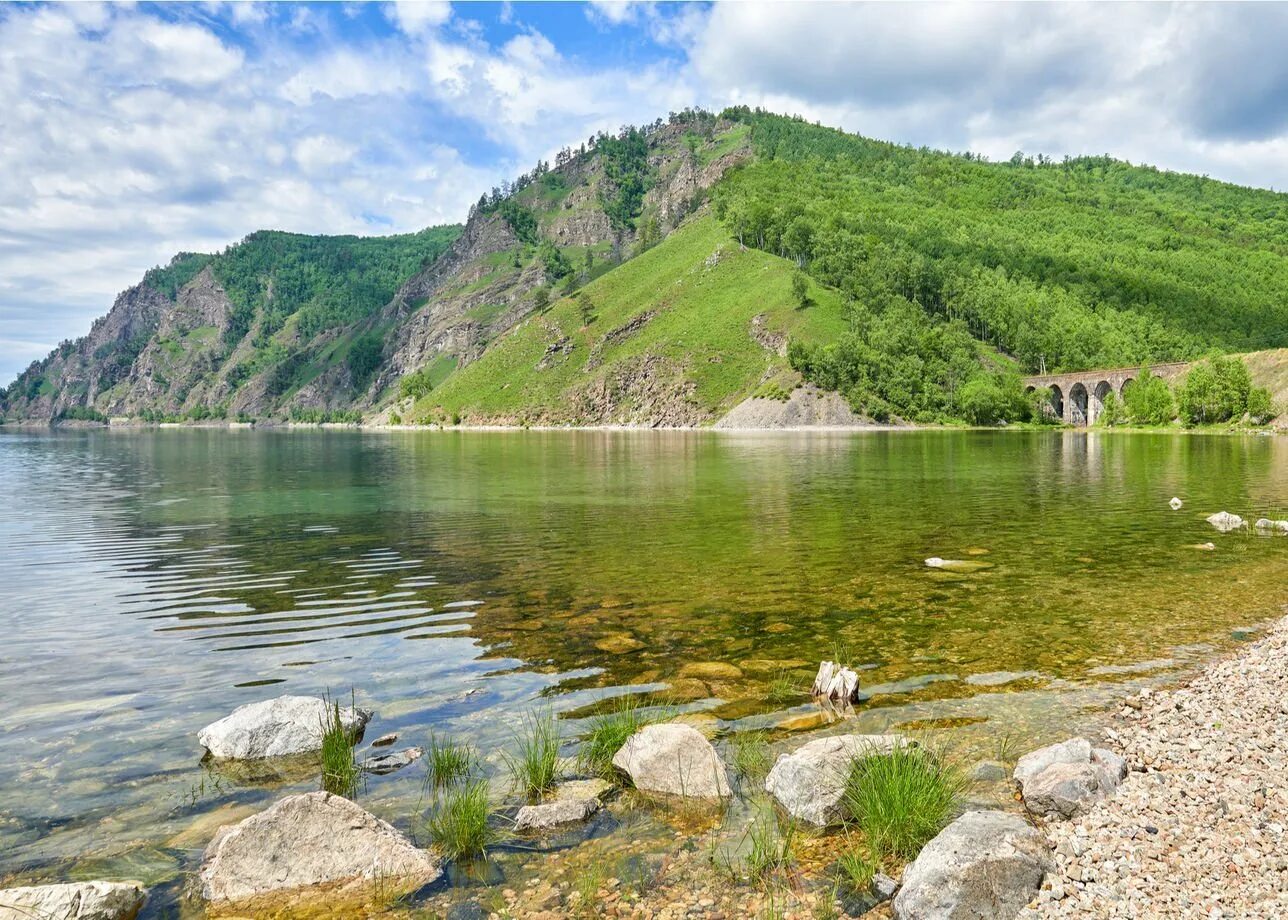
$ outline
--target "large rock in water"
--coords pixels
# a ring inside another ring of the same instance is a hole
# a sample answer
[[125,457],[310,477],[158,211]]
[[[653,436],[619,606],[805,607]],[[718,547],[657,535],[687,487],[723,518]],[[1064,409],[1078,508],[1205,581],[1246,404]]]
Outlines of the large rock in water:
[[1018,760],[1013,775],[1020,788],[1025,806],[1032,812],[1046,816],[1067,818],[1082,814],[1097,802],[1114,792],[1128,772],[1127,764],[1122,757],[1106,749],[1093,747],[1087,739],[1074,738],[1026,754]]
[[904,872],[900,890],[893,903],[894,916],[900,920],[1009,920],[1036,896],[1044,875],[1055,867],[1044,836],[1018,816],[996,811],[973,811],[962,815],[928,843]]
[[137,882],[118,882],[92,881],[86,882],[22,887],[0,890],[0,920],[106,920],[134,920],[146,901],[146,890]]
[[1219,531],[1224,533],[1243,528],[1247,526],[1246,522],[1242,517],[1223,511],[1210,515],[1206,520],[1210,524]]
[[899,735],[840,735],[821,738],[810,742],[790,753],[780,755],[767,777],[765,787],[790,815],[820,827],[837,823],[845,817],[842,801],[848,773],[854,761],[869,754],[887,754],[904,741]]
[[363,883],[379,880],[381,884],[410,890],[435,879],[441,874],[439,861],[431,852],[417,848],[403,834],[347,799],[323,791],[285,797],[265,811],[220,830],[206,849],[200,875],[202,897],[215,902],[235,902],[270,893],[291,891],[329,883]]
[[[198,735],[198,740],[214,757],[233,759],[256,759],[303,754],[319,750],[326,725],[330,717],[328,703],[321,698],[290,695],[240,706],[229,715],[203,728]],[[355,735],[363,729],[371,717],[371,713],[357,708],[341,706],[340,710],[341,722]]]
[[613,757],[612,764],[627,774],[638,790],[696,798],[723,798],[731,795],[726,769],[710,742],[696,729],[689,725],[674,723],[648,725],[630,738]]

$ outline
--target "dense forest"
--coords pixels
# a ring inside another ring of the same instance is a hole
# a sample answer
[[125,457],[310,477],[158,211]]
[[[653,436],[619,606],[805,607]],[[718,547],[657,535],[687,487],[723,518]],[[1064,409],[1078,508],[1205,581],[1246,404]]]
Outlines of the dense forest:
[[997,419],[1027,415],[1004,353],[1025,373],[1191,359],[1210,350],[1239,351],[1280,346],[1288,335],[1288,196],[1132,165],[1105,157],[1053,160],[1016,155],[1006,164],[881,142],[742,107],[723,114],[749,125],[757,159],[728,176],[715,190],[715,212],[741,243],[793,259],[814,278],[845,293],[851,330],[835,343],[795,343],[792,362],[808,379],[845,391],[856,405],[876,417]]

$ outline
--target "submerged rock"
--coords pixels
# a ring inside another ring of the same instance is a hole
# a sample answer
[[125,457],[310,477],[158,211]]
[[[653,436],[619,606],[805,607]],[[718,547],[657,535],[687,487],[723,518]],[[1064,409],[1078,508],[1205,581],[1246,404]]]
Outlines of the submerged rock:
[[385,775],[406,767],[423,756],[423,750],[417,746],[399,751],[385,753],[366,758],[359,763],[359,767],[366,772],[378,775]]
[[0,891],[0,917],[4,920],[27,920],[32,917],[41,920],[134,920],[146,901],[147,893],[138,882],[119,882],[91,881],[87,882],[20,887]]
[[843,802],[844,788],[851,764],[865,755],[890,753],[896,746],[907,742],[899,735],[851,735],[825,737],[811,741],[792,752],[780,755],[767,777],[765,788],[785,810],[795,817],[820,827],[838,823],[845,817]]
[[1180,510],[1183,506],[1183,501],[1178,497],[1174,497],[1169,501],[1169,505],[1172,510],[1176,511]]
[[924,560],[926,566],[932,568],[954,573],[967,574],[984,570],[993,567],[992,563],[976,560],[963,560],[945,559],[938,557],[931,557]]
[[1242,517],[1223,511],[1221,511],[1208,517],[1206,521],[1219,531],[1225,533],[1247,527],[1247,523]]
[[1055,867],[1044,836],[1018,816],[995,811],[976,811],[963,814],[931,840],[903,873],[901,888],[892,905],[897,920],[963,920],[967,918],[1012,918],[1036,896],[1044,875]]
[[1265,518],[1261,518],[1256,521],[1254,526],[1260,532],[1271,534],[1279,533],[1280,534],[1288,533],[1288,520],[1273,520]]
[[407,890],[435,880],[441,873],[439,861],[431,852],[417,848],[400,832],[347,799],[323,791],[285,797],[265,811],[220,830],[206,850],[200,875],[202,897],[212,902],[234,902],[269,893],[293,891],[324,884],[378,882],[382,885]]
[[534,805],[526,805],[520,808],[516,816],[515,823],[516,830],[544,830],[565,824],[582,821],[594,814],[601,806],[597,797],[571,798]]
[[643,791],[698,798],[721,798],[731,796],[731,791],[726,770],[714,748],[704,735],[692,726],[675,723],[648,725],[630,738],[614,756],[611,763],[630,777],[636,788]]
[[[203,728],[198,735],[198,740],[215,758],[236,759],[255,759],[295,755],[319,750],[330,711],[327,701],[319,698],[290,695],[240,706],[229,715]],[[340,716],[345,728],[357,735],[369,721],[371,713],[358,708],[341,706]]]
[[702,680],[740,680],[743,676],[743,672],[737,666],[724,662],[697,662],[684,665],[677,674],[679,678],[694,678]]
[[1050,817],[1070,818],[1084,813],[1094,804],[1114,792],[1128,772],[1126,760],[1107,749],[1092,747],[1087,739],[1075,738],[1028,753],[1018,761],[1013,775],[1020,787],[1024,804],[1031,812]]

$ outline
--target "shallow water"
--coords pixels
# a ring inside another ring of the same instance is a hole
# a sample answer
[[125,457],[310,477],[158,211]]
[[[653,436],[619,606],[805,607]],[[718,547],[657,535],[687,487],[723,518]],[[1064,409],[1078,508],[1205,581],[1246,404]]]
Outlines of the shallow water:
[[[820,722],[806,697],[772,695],[771,682],[807,687],[817,662],[841,646],[864,669],[859,728],[937,729],[982,754],[1004,734],[1022,744],[1070,731],[1137,682],[1173,678],[1231,642],[1231,629],[1276,616],[1285,599],[1288,539],[1216,533],[1202,518],[1223,508],[1247,517],[1288,517],[1288,441],[1274,438],[1068,432],[669,433],[651,432],[362,433],[342,431],[167,431],[0,432],[0,702],[0,877],[128,875],[177,886],[216,826],[284,793],[317,786],[309,772],[266,781],[202,767],[195,731],[240,704],[284,693],[349,695],[378,712],[367,738],[396,731],[402,744],[422,744],[431,730],[469,737],[500,776],[499,753],[534,706],[577,717],[608,695],[636,690],[710,714],[719,732],[778,726],[777,745]],[[369,780],[360,800],[401,827],[416,832],[423,767]],[[929,569],[925,558],[984,563]]]

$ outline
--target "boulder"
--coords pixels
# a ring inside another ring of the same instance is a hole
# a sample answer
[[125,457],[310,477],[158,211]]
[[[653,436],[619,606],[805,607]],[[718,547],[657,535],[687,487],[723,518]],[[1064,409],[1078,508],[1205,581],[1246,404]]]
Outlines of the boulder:
[[[214,757],[224,759],[256,759],[303,754],[319,750],[329,714],[329,704],[321,698],[290,695],[240,706],[229,715],[203,728],[198,735],[198,740]],[[354,707],[340,707],[341,722],[357,736],[371,718],[371,713]]]
[[1056,763],[1086,763],[1090,761],[1092,747],[1089,740],[1077,737],[1030,752],[1019,758],[1013,772],[1014,779],[1022,786],[1029,779]]
[[1086,738],[1074,738],[1026,754],[1017,762],[1013,775],[1020,788],[1025,806],[1032,812],[1050,817],[1072,817],[1082,814],[1094,804],[1114,792],[1129,771],[1126,762],[1121,756],[1102,748],[1093,748]]
[[809,742],[792,752],[780,755],[767,777],[765,788],[785,810],[795,817],[820,827],[825,827],[839,822],[845,815],[842,801],[847,777],[852,763],[864,755],[888,753],[904,741],[900,735],[840,735],[821,738]]
[[591,797],[559,799],[551,802],[534,805],[526,805],[520,808],[516,816],[515,823],[516,830],[547,830],[559,825],[583,821],[597,811],[600,806],[599,799]]
[[972,811],[959,817],[929,842],[903,873],[900,889],[892,905],[897,920],[988,920],[1012,918],[1036,896],[1044,875],[1055,867],[1044,836],[1018,816],[996,811]]
[[138,882],[91,881],[87,882],[20,887],[0,891],[0,917],[4,920],[27,920],[34,917],[43,920],[134,920],[144,905],[148,894]]
[[389,774],[409,765],[423,756],[423,750],[417,746],[394,752],[383,753],[366,758],[359,762],[359,766],[363,771],[377,775]]
[[1219,531],[1224,533],[1247,527],[1247,522],[1240,516],[1221,511],[1208,517],[1206,521]]
[[411,889],[430,882],[441,874],[439,861],[431,852],[417,848],[403,834],[347,799],[323,791],[285,797],[265,811],[220,830],[206,849],[200,875],[202,897],[213,902],[236,902],[259,895],[303,889],[322,884],[362,884],[377,881],[383,886]]
[[696,729],[688,725],[673,723],[648,725],[630,738],[613,757],[612,764],[627,774],[638,790],[698,798],[723,798],[731,795],[726,769],[709,741]]

